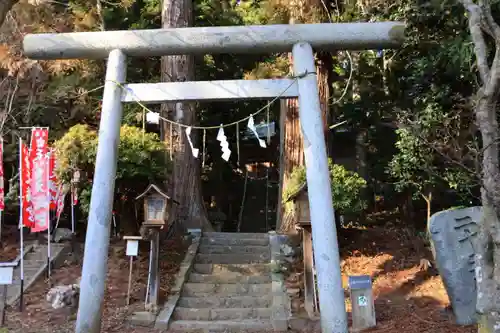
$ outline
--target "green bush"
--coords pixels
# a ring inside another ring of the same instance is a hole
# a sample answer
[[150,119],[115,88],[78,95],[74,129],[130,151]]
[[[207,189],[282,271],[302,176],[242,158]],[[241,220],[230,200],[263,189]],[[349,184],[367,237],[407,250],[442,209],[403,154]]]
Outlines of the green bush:
[[[143,133],[141,128],[125,125],[121,127],[115,188],[115,205],[118,201],[121,206],[132,203],[137,194],[141,192],[151,183],[163,184],[168,173],[170,164],[165,163],[165,147],[156,133]],[[64,183],[69,184],[74,170],[80,170],[84,176],[78,185],[81,211],[88,212],[98,141],[97,132],[91,129],[86,125],[75,125],[60,139],[54,144],[57,151],[58,161],[58,167],[57,171],[58,176]]]
[[[356,173],[348,170],[343,166],[333,163],[331,159],[329,159],[329,166],[333,204],[334,208],[341,214],[354,214],[359,213],[366,208],[366,201],[362,200],[361,195],[362,190],[367,187],[366,181]],[[298,167],[293,170],[288,184],[284,192],[283,200],[285,204],[285,209],[289,211],[293,207],[289,201],[290,196],[294,194],[306,181],[306,172],[305,167]]]

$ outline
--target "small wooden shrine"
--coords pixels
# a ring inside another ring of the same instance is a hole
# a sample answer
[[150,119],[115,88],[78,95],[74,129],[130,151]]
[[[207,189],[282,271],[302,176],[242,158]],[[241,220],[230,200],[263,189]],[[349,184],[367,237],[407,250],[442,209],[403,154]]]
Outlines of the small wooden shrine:
[[144,218],[141,225],[148,227],[156,227],[163,228],[167,223],[172,206],[175,201],[163,191],[156,185],[150,184],[147,188],[143,193],[136,197],[136,201],[143,198],[144,214]]
[[294,205],[294,215],[296,219],[297,226],[301,228],[302,232],[303,261],[304,267],[304,278],[305,288],[304,292],[305,300],[305,308],[310,318],[311,317],[315,317],[319,312],[319,307],[316,282],[316,278],[314,262],[312,240],[312,235],[310,209],[308,195],[307,183],[304,183],[297,191],[290,196],[287,201],[292,201]]

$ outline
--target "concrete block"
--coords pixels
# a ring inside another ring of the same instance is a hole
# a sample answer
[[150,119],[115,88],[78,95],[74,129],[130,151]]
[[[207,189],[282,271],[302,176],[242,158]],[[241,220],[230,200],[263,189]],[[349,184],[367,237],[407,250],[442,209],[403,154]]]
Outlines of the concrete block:
[[142,311],[140,312],[136,312],[131,315],[127,320],[130,324],[138,326],[149,327],[153,327],[156,319],[156,315],[150,312],[146,311]]
[[259,254],[260,253],[245,254],[198,254],[196,257],[196,263],[221,264],[233,264],[256,263],[265,263],[269,262],[270,258],[270,252]]
[[271,283],[271,274],[259,275],[253,275],[247,276],[239,274],[215,275],[206,274],[190,273],[188,281],[194,283],[219,283],[231,284],[235,283],[244,284],[248,284]]
[[265,245],[264,246],[256,245],[240,246],[242,245],[201,245],[198,253],[207,254],[241,254],[256,253],[261,254],[269,252],[269,246]]
[[257,321],[253,320],[237,321],[182,321],[174,321],[170,326],[170,331],[175,332],[201,332],[240,333],[244,332],[251,333],[255,332],[262,333],[273,329],[269,322],[265,321]]
[[272,296],[267,295],[265,296],[241,296],[221,297],[217,296],[195,297],[181,297],[178,302],[177,305],[181,307],[198,308],[266,308],[271,306],[273,298]]

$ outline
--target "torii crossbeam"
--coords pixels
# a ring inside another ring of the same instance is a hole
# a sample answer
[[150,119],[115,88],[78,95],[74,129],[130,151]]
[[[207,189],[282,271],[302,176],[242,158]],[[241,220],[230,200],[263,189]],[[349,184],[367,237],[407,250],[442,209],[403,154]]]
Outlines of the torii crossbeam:
[[[100,333],[102,307],[107,266],[110,226],[116,171],[120,127],[122,118],[122,102],[132,102],[131,95],[122,89],[126,76],[126,57],[221,53],[250,53],[293,52],[294,72],[299,79],[283,98],[298,97],[300,118],[304,142],[304,148],[313,238],[314,255],[317,270],[322,333],[348,333],[340,267],[340,262],[326,152],[314,60],[313,50],[351,50],[393,48],[400,47],[404,39],[404,24],[397,22],[347,23],[216,27],[49,34],[32,34],[25,36],[23,44],[25,55],[33,59],[66,59],[71,58],[108,59],[100,125],[98,146],[87,230],[76,333]],[[280,80],[258,80],[254,82],[232,81],[190,82],[145,85],[141,84],[128,84],[126,91],[132,91],[144,102],[157,103],[167,101],[266,98],[277,96],[285,82]],[[157,89],[155,94],[147,91],[151,88]]]

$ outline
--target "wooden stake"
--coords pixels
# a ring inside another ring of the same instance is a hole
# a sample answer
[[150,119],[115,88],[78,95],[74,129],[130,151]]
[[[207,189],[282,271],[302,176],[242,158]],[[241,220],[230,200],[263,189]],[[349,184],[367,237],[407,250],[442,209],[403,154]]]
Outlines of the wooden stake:
[[206,150],[206,131],[204,128],[203,133],[203,145],[202,150],[203,148],[202,159],[202,168],[206,167],[205,166]]
[[2,298],[0,302],[0,326],[3,326],[5,322],[5,315],[7,296],[7,285],[5,284],[6,285],[2,285]]
[[237,150],[237,164],[239,167],[240,163],[240,150],[239,133],[239,123],[236,123],[236,132]]
[[269,220],[268,218],[269,204],[269,166],[267,166],[266,169],[266,182],[265,201],[266,199],[265,206],[265,216],[266,232],[270,231],[269,230],[269,226],[268,224]]
[[131,285],[132,280],[133,264],[133,256],[130,256],[129,271],[129,276],[127,294],[127,303],[126,301],[127,306],[130,305],[130,301]]
[[243,218],[243,214],[246,196],[247,183],[248,179],[248,169],[246,169],[244,185],[242,200],[242,201],[240,209],[238,223],[237,228],[237,232],[240,232]]
[[286,112],[287,108],[285,99],[280,99],[280,116],[279,131],[280,135],[279,152],[279,178],[278,195],[278,199],[276,211],[276,225],[275,230],[279,231],[281,227],[283,207],[282,202],[282,197],[284,177],[285,163],[284,147],[285,143],[285,132]]
[[180,149],[182,142],[182,129],[180,123],[178,126],[178,149]]
[[267,107],[267,142],[268,146],[270,145],[271,141],[270,122],[270,104],[268,104]]
[[173,159],[173,130],[172,128],[173,124],[169,122],[169,146],[170,156],[171,162]]

